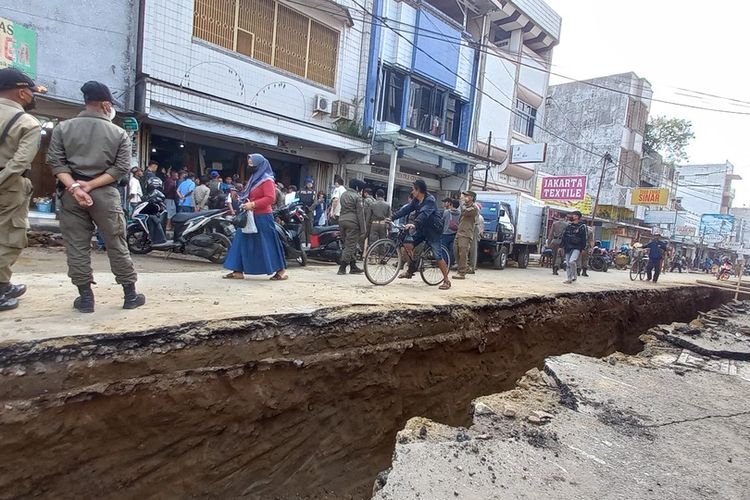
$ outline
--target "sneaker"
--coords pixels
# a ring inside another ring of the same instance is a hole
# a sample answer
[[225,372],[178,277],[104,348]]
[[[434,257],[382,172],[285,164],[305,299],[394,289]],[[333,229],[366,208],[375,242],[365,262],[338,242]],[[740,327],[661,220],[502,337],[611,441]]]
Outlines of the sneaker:
[[461,280],[465,280],[466,278],[467,277],[463,274],[456,274],[451,278]]
[[573,280],[566,280],[562,283],[565,284],[572,284],[573,282]]

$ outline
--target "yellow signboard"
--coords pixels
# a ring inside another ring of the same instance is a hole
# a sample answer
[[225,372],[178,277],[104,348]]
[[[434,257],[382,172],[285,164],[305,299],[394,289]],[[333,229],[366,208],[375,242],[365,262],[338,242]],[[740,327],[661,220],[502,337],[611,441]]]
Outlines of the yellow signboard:
[[635,188],[632,193],[631,205],[654,205],[667,206],[669,199],[669,189],[665,188]]

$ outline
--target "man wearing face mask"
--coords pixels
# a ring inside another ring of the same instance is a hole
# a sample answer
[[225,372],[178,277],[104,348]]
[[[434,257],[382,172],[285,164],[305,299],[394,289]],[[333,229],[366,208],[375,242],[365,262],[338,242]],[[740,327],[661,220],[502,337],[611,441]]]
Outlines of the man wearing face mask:
[[33,109],[35,102],[34,93],[47,91],[44,87],[38,86],[25,74],[14,68],[0,69],[0,311],[14,309],[19,305],[17,299],[27,291],[25,285],[14,285],[10,283],[12,273],[11,268],[27,244],[26,228],[30,198],[32,193],[32,184],[27,175],[39,147],[41,136],[41,125],[35,118],[24,112]]
[[134,289],[137,276],[126,243],[126,224],[116,185],[120,178],[128,174],[131,157],[131,142],[126,132],[111,121],[115,114],[111,91],[101,82],[88,81],[81,89],[86,107],[77,117],[62,122],[54,129],[48,151],[47,160],[58,180],[61,201],[60,226],[65,245],[68,264],[68,274],[79,293],[73,304],[75,309],[88,313],[94,312],[94,296],[90,285],[94,282],[90,259],[91,239],[95,224],[104,240],[112,271],[124,291],[124,309],[132,309],[145,304],[145,297]]

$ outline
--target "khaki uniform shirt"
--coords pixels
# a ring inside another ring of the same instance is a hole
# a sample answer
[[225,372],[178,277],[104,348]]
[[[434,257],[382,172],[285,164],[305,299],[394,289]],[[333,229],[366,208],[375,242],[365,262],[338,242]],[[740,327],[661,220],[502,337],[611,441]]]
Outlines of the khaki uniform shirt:
[[89,178],[94,178],[105,173],[110,174],[116,181],[128,174],[131,162],[131,141],[124,130],[110,121],[104,114],[85,110],[76,117],[62,122],[54,129],[47,155],[47,161],[55,175],[65,173],[77,174]]
[[[41,138],[41,126],[37,119],[25,112],[10,129],[4,143],[0,145],[0,188],[12,176],[17,178],[27,170],[31,169],[31,164],[39,149]],[[13,116],[24,111],[21,105],[13,101],[0,97],[0,135]]]
[[364,229],[365,227],[363,203],[363,199],[361,195],[352,189],[347,189],[341,196],[339,201],[341,210],[339,218],[341,220],[354,221],[358,222],[360,229]]
[[562,236],[568,224],[568,222],[564,220],[558,220],[553,223],[550,229],[549,240],[549,244],[560,244],[562,240]]
[[456,235],[457,238],[468,238],[473,239],[475,236],[475,226],[478,218],[479,212],[475,204],[463,205],[461,208],[461,214],[459,220],[458,229]]
[[377,200],[372,204],[370,208],[372,216],[372,220],[377,221],[381,221],[391,216],[391,208],[389,204],[383,200]]

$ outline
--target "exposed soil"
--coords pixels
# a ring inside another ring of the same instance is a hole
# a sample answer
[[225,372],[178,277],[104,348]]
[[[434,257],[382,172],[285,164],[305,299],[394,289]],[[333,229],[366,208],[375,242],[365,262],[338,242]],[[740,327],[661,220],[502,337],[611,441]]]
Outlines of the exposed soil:
[[[410,311],[367,308],[326,309],[310,314],[293,314],[198,323],[128,334],[90,336],[21,343],[0,347],[0,443],[0,498],[35,496],[62,498],[248,497],[253,498],[369,498],[375,476],[389,465],[396,434],[410,417],[419,415],[455,426],[469,424],[469,402],[478,396],[510,389],[519,377],[551,355],[571,352],[600,357],[616,351],[638,352],[638,336],[658,323],[685,321],[720,304],[727,296],[712,290],[688,287],[659,290],[620,291],[493,301],[483,304],[424,307]],[[533,435],[524,436],[540,446],[554,446],[555,436]]]

